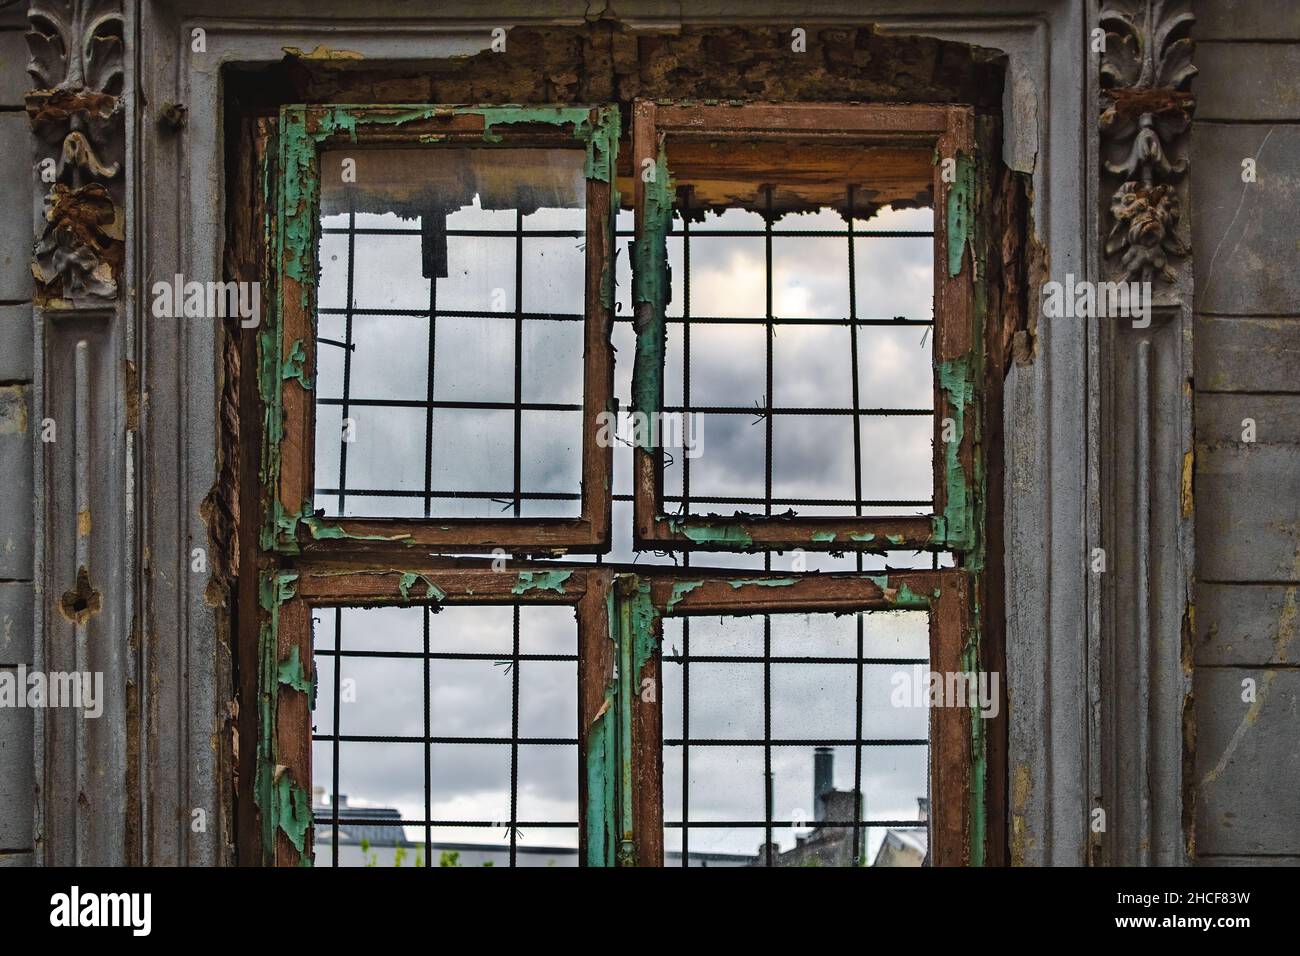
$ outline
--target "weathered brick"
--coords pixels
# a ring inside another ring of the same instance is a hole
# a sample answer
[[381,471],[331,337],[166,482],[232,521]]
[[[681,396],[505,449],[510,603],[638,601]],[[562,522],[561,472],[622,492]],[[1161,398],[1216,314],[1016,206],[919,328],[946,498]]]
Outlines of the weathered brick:
[[1271,319],[1247,317],[1217,317],[1197,316],[1195,328],[1195,380],[1198,389],[1233,392],[1300,392],[1300,319]]
[[33,734],[32,711],[28,708],[2,707],[0,711],[0,850],[29,850],[32,845],[33,752]]
[[[1192,135],[1192,221],[1197,311],[1236,315],[1300,315],[1300,270],[1296,270],[1295,209],[1300,207],[1300,125],[1224,125],[1196,123]],[[1242,160],[1248,157],[1256,157],[1257,182],[1242,183]]]
[[33,347],[32,334],[32,308],[27,305],[0,306],[0,382],[19,382],[32,380]]
[[1300,121],[1300,85],[1294,80],[1300,72],[1300,44],[1254,43],[1203,44],[1196,51],[1195,62],[1200,72],[1194,85],[1197,101],[1196,118],[1203,120]]
[[0,666],[32,663],[33,646],[33,589],[31,583],[19,582],[2,582],[0,586]]
[[1203,584],[1197,587],[1195,622],[1196,626],[1195,660],[1198,665],[1243,665],[1294,664],[1300,660],[1300,585]]
[[[1194,679],[1197,735],[1196,782],[1198,789],[1196,843],[1198,852],[1212,854],[1300,854],[1300,750],[1294,744],[1300,729],[1296,716],[1300,705],[1300,672],[1293,670],[1198,668]],[[1256,683],[1256,703],[1242,701],[1244,678],[1253,678]]]
[[30,419],[31,386],[0,386],[0,579],[26,580],[32,578],[33,548],[33,488],[30,437],[32,433]]

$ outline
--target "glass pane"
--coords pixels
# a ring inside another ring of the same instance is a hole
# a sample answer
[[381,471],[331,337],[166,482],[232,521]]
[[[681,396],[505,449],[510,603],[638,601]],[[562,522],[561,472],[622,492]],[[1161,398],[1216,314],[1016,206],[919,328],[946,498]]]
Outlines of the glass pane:
[[746,616],[668,618],[663,631],[664,798],[666,865],[770,865],[779,866],[851,866],[881,860],[880,865],[918,865],[925,858],[929,702],[923,691],[901,699],[898,687],[925,687],[928,670],[928,613],[871,611],[854,614],[792,613]]
[[[689,461],[665,460],[665,513],[730,514],[718,504],[741,499],[741,510],[753,514],[854,517],[879,506],[886,515],[930,512],[934,469],[931,445],[917,442],[933,409],[932,337],[933,253],[931,210],[881,208],[869,219],[846,220],[850,185],[846,181],[835,206],[796,202],[808,184],[772,187],[777,212],[765,217],[766,185],[758,184],[752,196],[729,192],[725,201],[750,207],[689,212],[688,223],[679,215],[667,250],[675,281],[680,271],[689,297],[669,323],[664,376],[666,406],[703,409],[694,456]],[[675,180],[705,193],[721,189],[711,171],[694,166],[698,184],[686,173]],[[684,508],[669,489],[671,481],[690,489]],[[807,195],[830,195],[824,182]],[[855,204],[868,194],[858,187]]]
[[[317,822],[317,863],[365,866],[511,866],[518,866],[576,865],[578,851],[577,626],[573,608],[502,606],[449,606],[432,612],[419,607],[317,609],[313,613],[318,685],[313,721],[313,800]],[[335,841],[335,809],[340,820]]]
[[[586,240],[585,150],[577,149],[451,147],[334,150],[323,153],[317,367],[316,504],[327,516],[483,518],[580,515]],[[355,183],[334,174],[345,158],[355,160]]]

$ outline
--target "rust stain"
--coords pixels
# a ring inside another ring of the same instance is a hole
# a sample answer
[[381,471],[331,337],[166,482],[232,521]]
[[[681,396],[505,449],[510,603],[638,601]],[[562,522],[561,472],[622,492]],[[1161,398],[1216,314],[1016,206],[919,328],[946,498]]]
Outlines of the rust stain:
[[86,89],[73,90],[63,89],[59,90],[40,90],[29,92],[26,96],[26,109],[33,129],[58,124],[66,124],[75,116],[108,118],[118,107],[118,98],[107,93]]
[[335,50],[323,44],[318,44],[311,52],[305,53],[298,47],[282,47],[283,52],[287,55],[298,59],[314,61],[357,61],[365,59],[364,55],[359,52],[348,50]]
[[139,431],[139,380],[138,371],[135,363],[128,359],[125,363],[125,389],[126,431]]
[[25,386],[17,385],[0,387],[0,435],[15,434],[26,434],[28,427],[28,409],[24,392]]
[[1181,514],[1183,518],[1190,518],[1193,510],[1193,486],[1194,464],[1194,451],[1190,449],[1183,454],[1181,478]]
[[1113,104],[1103,112],[1101,121],[1103,129],[1113,123],[1134,121],[1145,114],[1182,114],[1191,110],[1193,102],[1192,94],[1168,88],[1117,88],[1105,90]]
[[1025,814],[1032,787],[1029,766],[1021,765],[1016,768],[1013,785],[1012,806],[1011,863],[1014,866],[1026,866],[1026,850],[1034,845],[1034,841],[1027,836]]
[[100,611],[102,605],[101,594],[90,585],[87,567],[83,566],[79,567],[75,588],[64,593],[60,602],[60,609],[65,618],[77,625],[85,624],[92,615]]

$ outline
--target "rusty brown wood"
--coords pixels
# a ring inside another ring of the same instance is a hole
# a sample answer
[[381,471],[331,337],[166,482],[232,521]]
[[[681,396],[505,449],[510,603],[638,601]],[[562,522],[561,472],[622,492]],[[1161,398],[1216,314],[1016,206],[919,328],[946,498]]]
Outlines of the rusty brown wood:
[[304,554],[322,557],[343,553],[372,556],[389,555],[391,560],[401,560],[398,555],[413,548],[447,551],[481,552],[499,548],[511,552],[528,554],[596,553],[606,549],[593,522],[585,519],[537,519],[533,520],[444,518],[439,519],[375,518],[329,519],[330,526],[341,529],[347,537],[314,539],[306,529],[300,532],[300,548]]
[[[555,573],[552,569],[529,571],[511,566],[509,570],[497,571],[487,568],[400,569],[336,567],[301,569],[294,586],[298,595],[316,606],[349,606],[361,604],[435,604],[532,603],[573,604],[586,593],[589,570],[560,571],[567,576],[557,584],[548,586],[532,585],[520,575]],[[442,596],[429,597],[431,584]]]
[[[946,700],[946,705],[930,709],[930,776],[931,808],[930,861],[934,866],[966,866],[970,861],[971,779],[973,755],[971,712],[967,706]],[[944,675],[961,673],[965,670],[962,657],[971,626],[968,579],[963,572],[949,574],[931,615],[931,671]]]
[[[638,243],[645,242],[645,184],[640,174],[646,162],[656,163],[658,156],[658,142],[656,130],[656,105],[650,100],[638,99],[633,102],[631,139],[632,155],[632,179],[634,183],[634,222],[635,238]],[[634,537],[637,543],[652,540],[655,534],[661,498],[661,457],[638,444],[633,451],[633,509]],[[662,406],[662,390],[658,402]]]
[[936,597],[960,572],[947,570],[895,572],[881,575],[868,575],[853,573],[821,573],[785,576],[778,573],[732,572],[728,578],[697,578],[679,570],[674,575],[657,578],[651,581],[652,602],[661,613],[675,615],[708,614],[766,613],[776,609],[786,612],[844,612],[862,610],[885,610],[903,607],[925,608],[931,606]]
[[588,811],[591,804],[589,790],[589,758],[593,725],[603,716],[606,699],[606,689],[613,681],[615,662],[615,646],[611,638],[607,596],[612,585],[612,573],[601,570],[584,572],[584,592],[577,603],[579,652],[578,669],[579,808],[583,816],[579,830],[579,860],[584,866],[593,854],[603,859],[613,857],[615,850],[614,844],[594,848],[590,846],[591,832],[601,833],[600,839],[612,840],[612,833],[603,828],[589,827]]
[[[242,705],[235,710],[234,790],[235,794],[235,860],[242,865],[261,864],[262,854],[259,813],[253,792],[257,765],[259,632],[262,613],[258,597],[258,572],[262,559],[259,542],[265,491],[256,479],[262,444],[263,409],[258,389],[256,335],[241,334],[239,345],[240,358],[238,436],[239,472],[235,512],[238,555],[235,604],[231,620],[237,701]],[[267,275],[272,265],[260,236],[266,210],[266,197],[259,184],[264,161],[276,153],[272,142],[276,119],[263,118],[241,124],[239,155],[250,157],[231,181],[232,225],[238,224],[238,232],[233,232],[230,253],[232,269],[238,279],[260,282],[269,294]],[[263,315],[270,305],[263,301]]]
[[[716,140],[675,136],[666,140],[668,165],[676,181],[691,183],[690,210],[693,218],[712,208],[740,207],[775,216],[792,211],[810,211],[829,206],[847,215],[846,183],[870,184],[855,201],[854,216],[867,219],[875,210],[886,205],[911,206],[932,204],[933,147],[927,146],[870,146],[855,142],[806,142],[794,139],[727,141],[721,151]],[[773,184],[774,170],[779,170],[779,183]],[[773,186],[769,198],[767,186]]]
[[660,651],[662,639],[662,619],[656,614],[653,620],[653,652],[634,676],[632,726],[633,827],[635,835],[635,865],[642,867],[660,867],[664,866],[663,783],[662,659]]
[[[305,791],[310,793],[312,745],[312,707],[311,694],[281,682],[276,692],[275,729],[277,766],[273,769],[276,779],[284,772]],[[301,664],[303,678],[314,683],[313,641],[310,606],[302,599],[292,599],[280,605],[278,630],[275,635],[277,661],[285,661],[296,655]],[[301,860],[312,856],[313,827],[309,827],[301,854],[294,846],[283,828],[275,829],[273,863],[277,866],[298,866]]]
[[[890,517],[770,516],[739,514],[733,517],[692,515],[688,518],[651,521],[637,540],[637,545],[660,549],[685,547],[691,550],[736,552],[791,549],[843,551],[864,550],[868,551],[924,549],[934,544],[933,523],[929,516]],[[695,541],[672,526],[679,519],[694,529],[711,529],[729,536]]]
[[[942,217],[952,201],[952,192],[957,183],[945,180],[943,161],[935,164],[933,172],[934,207],[936,220],[933,268],[935,287],[934,360],[937,366],[960,358],[970,351],[973,330],[971,325],[974,264],[972,260],[973,242],[963,256],[962,268],[954,275],[950,269],[950,248],[953,240]],[[974,159],[973,111],[965,108],[947,108],[950,124],[939,138],[936,147],[939,157],[956,161],[963,155],[968,162]],[[934,392],[934,443],[936,463],[943,461],[939,450],[944,448],[945,419],[957,420],[961,413],[948,394],[937,383]],[[958,461],[967,475],[973,475],[975,423],[967,421],[958,451]],[[937,514],[944,514],[948,503],[948,486],[941,467],[936,466],[934,493],[934,509]],[[974,223],[967,225],[967,235],[974,236]]]
[[735,136],[749,138],[757,134],[780,136],[811,134],[846,140],[895,140],[907,134],[932,139],[950,127],[955,107],[930,104],[840,104],[818,103],[777,104],[745,103],[736,105],[659,104],[657,111],[656,126],[661,133]]

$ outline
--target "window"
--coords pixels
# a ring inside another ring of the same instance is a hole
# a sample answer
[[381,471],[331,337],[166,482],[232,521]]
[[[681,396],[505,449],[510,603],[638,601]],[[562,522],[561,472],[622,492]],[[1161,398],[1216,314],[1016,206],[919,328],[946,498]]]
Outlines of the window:
[[[663,446],[647,428],[636,463],[636,531],[646,544],[735,551],[767,548],[848,551],[879,547],[968,548],[974,539],[974,387],[979,367],[978,337],[972,323],[972,270],[962,269],[970,216],[973,120],[968,109],[943,107],[759,106],[665,106],[639,100],[634,107],[633,160],[646,173],[637,179],[638,349],[633,394],[635,410],[651,423],[679,406],[664,402],[671,280],[669,241],[681,250],[681,378],[682,412],[691,412],[692,333],[726,354],[733,371],[727,385],[746,378],[753,406],[724,401],[726,388],[705,383],[705,408],[724,429],[726,452],[742,468],[703,467],[708,485],[695,500],[711,506],[705,515],[690,507],[690,455],[683,453],[666,469]],[[749,245],[750,258],[763,263],[749,290],[764,289],[762,300],[732,288],[712,296],[728,314],[693,316],[691,250],[724,240]],[[932,319],[923,296],[908,295],[906,274],[882,284],[905,287],[881,296],[860,274],[871,269],[871,243],[932,237]],[[911,326],[933,326],[933,362],[892,391],[860,366],[881,349],[897,348],[898,332]],[[948,219],[937,233],[922,217],[893,215],[906,229],[855,227],[859,219],[898,202],[943,209]],[[799,260],[799,246],[821,262],[801,275],[807,284],[778,306],[774,288]],[[827,388],[806,365],[817,354],[841,359]],[[806,211],[820,228],[778,227],[776,214]],[[933,397],[897,403],[929,377]],[[692,216],[716,208],[726,211],[693,231]],[[763,432],[742,425],[744,415],[760,420]],[[829,303],[826,311],[807,313],[808,301]],[[827,286],[819,297],[806,294],[819,283]],[[882,461],[895,464],[894,475],[883,474]],[[940,453],[928,455],[927,432]],[[843,227],[825,228],[838,212]],[[825,452],[852,449],[851,457]]]
[[262,346],[268,419],[285,440],[269,442],[268,477],[278,489],[268,508],[267,544],[282,553],[335,550],[360,543],[369,548],[425,546],[456,551],[600,551],[608,542],[610,449],[598,445],[599,414],[608,408],[613,383],[609,349],[611,202],[619,125],[616,109],[400,108],[293,107],[282,110],[280,135],[281,205],[277,227],[279,328]]
[[890,691],[976,667],[980,551],[979,351],[970,256],[975,179],[969,109],[919,106],[684,106],[635,102],[621,150],[618,107],[284,107],[265,171],[276,209],[269,230],[277,313],[258,341],[264,416],[256,809],[266,862],[329,865],[869,865],[892,838],[913,861],[959,865],[976,857],[978,721],[965,700],[900,710]]
[[[578,811],[600,799],[588,793],[588,778],[603,774],[602,742],[591,735],[605,700],[603,675],[612,667],[606,603],[609,574],[601,571],[540,570],[504,574],[486,568],[444,569],[422,572],[306,573],[293,579],[293,595],[278,610],[294,627],[312,633],[316,672],[312,766],[314,782],[329,796],[328,813],[315,815],[317,865],[367,865],[384,852],[387,866],[407,847],[406,830],[417,837],[398,861],[417,866],[472,860],[474,846],[505,865],[555,865],[556,861],[600,863],[613,837],[602,830],[604,814]],[[407,795],[406,805],[383,814],[339,800],[377,774],[388,776],[390,792]]]

